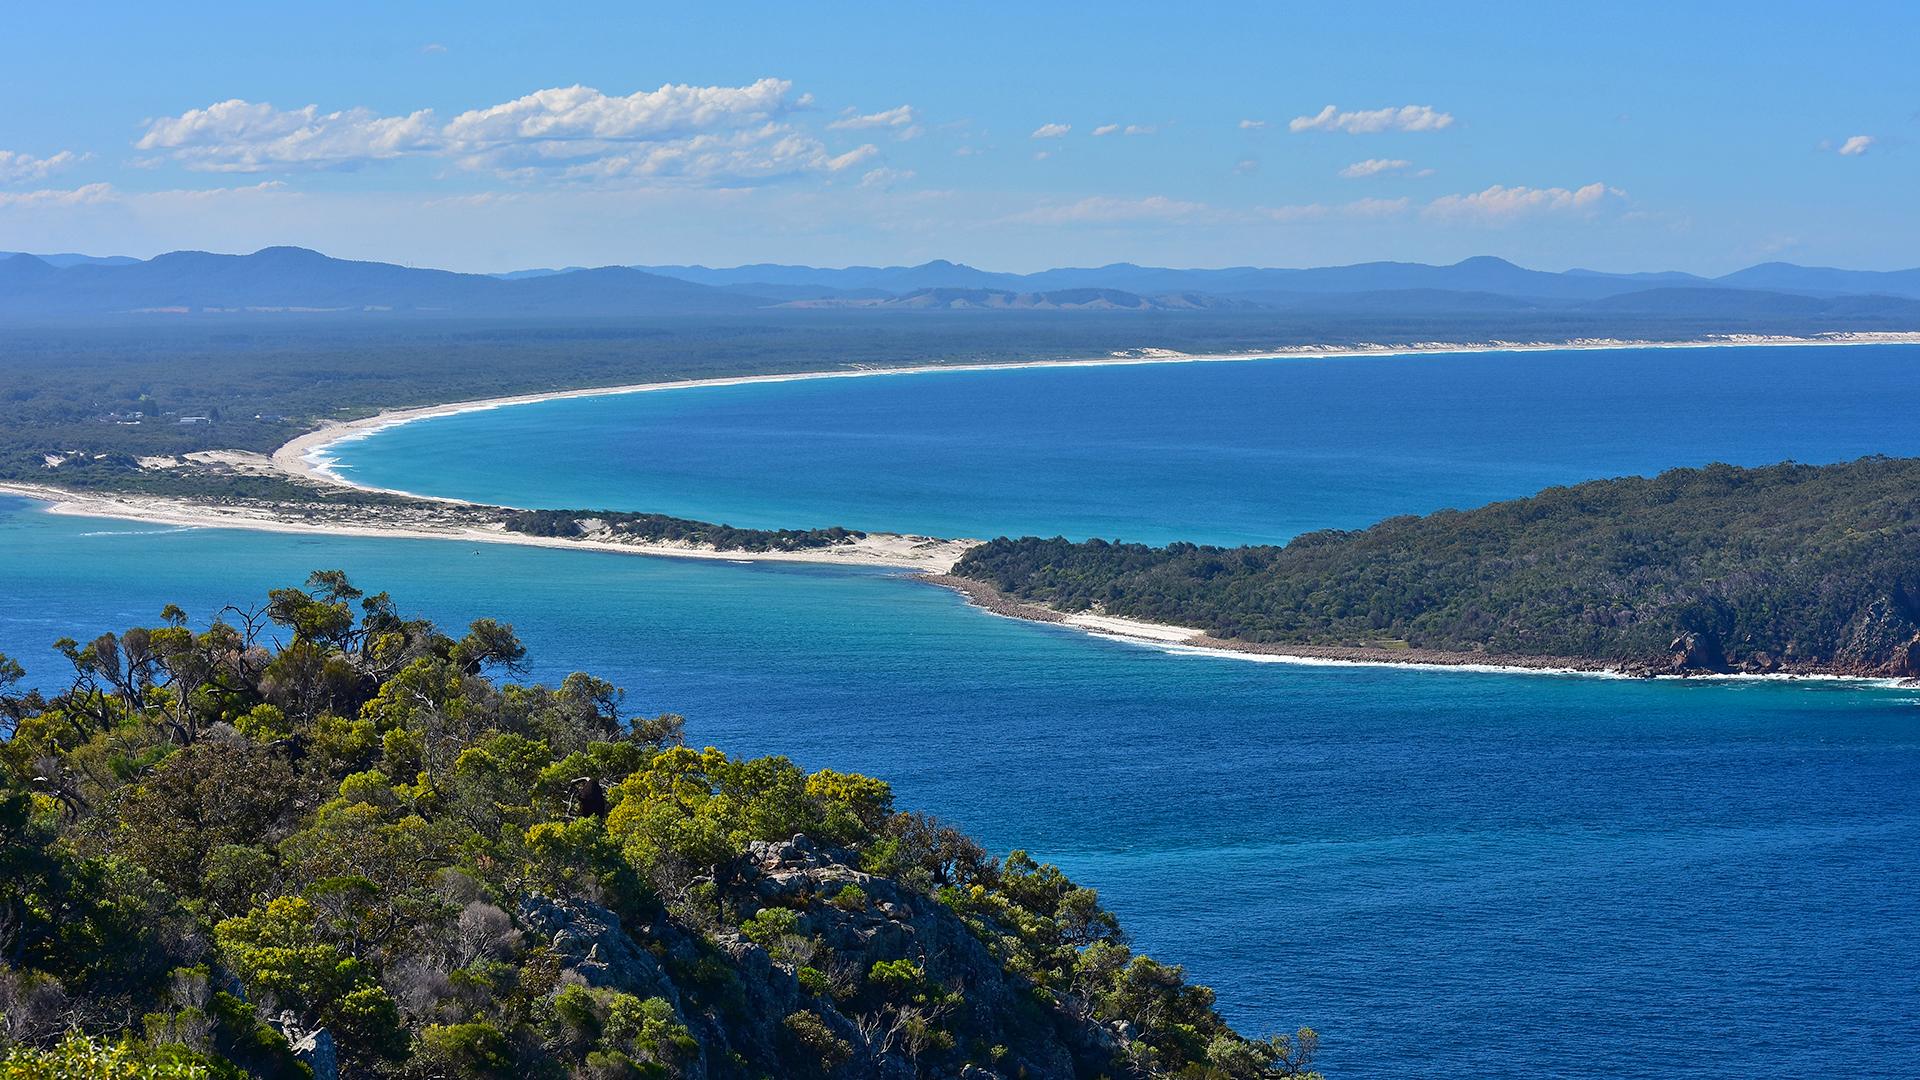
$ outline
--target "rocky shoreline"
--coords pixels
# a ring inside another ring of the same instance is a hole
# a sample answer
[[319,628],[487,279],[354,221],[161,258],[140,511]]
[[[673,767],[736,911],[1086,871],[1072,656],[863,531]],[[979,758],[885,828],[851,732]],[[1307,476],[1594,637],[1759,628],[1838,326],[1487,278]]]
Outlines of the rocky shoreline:
[[1240,654],[1348,664],[1444,667],[1543,673],[1572,673],[1640,678],[1673,677],[1841,678],[1914,680],[1910,671],[1807,664],[1777,664],[1753,671],[1700,664],[1694,644],[1676,640],[1674,656],[1621,660],[1426,649],[1254,642],[1220,638],[1189,628],[1096,616],[1078,616],[1010,596],[988,583],[952,574],[919,574],[923,581],[957,591],[973,605],[995,615],[1067,626],[1075,629],[1156,644]]

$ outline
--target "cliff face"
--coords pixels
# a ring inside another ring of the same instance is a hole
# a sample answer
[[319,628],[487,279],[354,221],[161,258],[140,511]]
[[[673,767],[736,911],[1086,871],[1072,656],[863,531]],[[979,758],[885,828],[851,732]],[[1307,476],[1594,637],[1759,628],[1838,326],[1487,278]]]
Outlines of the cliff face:
[[1863,677],[1920,678],[1920,626],[1910,605],[1895,595],[1884,595],[1863,604],[1836,632],[1832,641],[1807,644],[1795,639],[1771,646],[1752,633],[1723,633],[1710,630],[1682,632],[1671,641],[1667,656],[1634,668],[1649,674],[1743,673],[1748,674],[1823,674]]
[[927,1076],[1058,1078],[1143,1075],[1129,1063],[1127,1040],[1071,1003],[1054,1003],[1030,981],[1008,971],[960,917],[933,897],[854,868],[848,852],[822,848],[801,834],[785,842],[755,842],[739,862],[722,899],[725,903],[794,913],[794,921],[760,943],[733,929],[704,938],[697,928],[661,914],[631,932],[612,911],[588,901],[534,896],[521,903],[517,922],[561,960],[552,998],[574,984],[664,1001],[695,1041],[677,1067],[687,1078],[777,1074],[891,1078]]

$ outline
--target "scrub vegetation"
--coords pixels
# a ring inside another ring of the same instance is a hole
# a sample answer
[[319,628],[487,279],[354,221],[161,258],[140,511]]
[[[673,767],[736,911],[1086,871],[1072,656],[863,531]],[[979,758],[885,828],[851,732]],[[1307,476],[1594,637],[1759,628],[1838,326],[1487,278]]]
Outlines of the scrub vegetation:
[[513,683],[526,654],[510,626],[483,618],[456,635],[401,615],[386,594],[365,595],[336,570],[195,627],[171,606],[156,625],[60,643],[72,680],[60,693],[22,692],[19,665],[0,661],[0,1077],[881,1077],[917,1076],[1265,1078],[1309,1075],[1313,1032],[1253,1041],[1234,1033],[1180,969],[1138,954],[1094,893],[1019,851],[997,860],[951,825],[897,807],[884,780],[684,745],[679,716],[625,716],[617,688],[581,673],[554,687]]

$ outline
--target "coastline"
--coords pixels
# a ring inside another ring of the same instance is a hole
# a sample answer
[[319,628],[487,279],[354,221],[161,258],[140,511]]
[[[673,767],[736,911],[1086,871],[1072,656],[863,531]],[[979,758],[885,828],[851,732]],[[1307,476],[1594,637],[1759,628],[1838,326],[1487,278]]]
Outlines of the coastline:
[[918,574],[922,581],[959,593],[970,605],[995,616],[1054,625],[1121,642],[1171,652],[1253,661],[1289,663],[1306,666],[1373,667],[1458,671],[1477,673],[1576,676],[1621,679],[1673,679],[1693,681],[1756,681],[1771,682],[1838,681],[1866,683],[1893,688],[1912,688],[1917,681],[1881,675],[1817,670],[1769,673],[1698,671],[1660,671],[1628,664],[1580,658],[1434,650],[1251,642],[1213,637],[1195,628],[1089,613],[1070,613],[1011,597],[989,583],[945,573]]
[[[442,500],[430,510],[398,511],[391,507],[352,507],[317,504],[220,504],[162,496],[77,493],[47,486],[0,481],[0,492],[45,503],[47,512],[60,515],[133,521],[186,528],[224,528],[285,533],[470,542],[741,562],[779,562],[937,572],[945,572],[975,541],[874,533],[845,544],[793,551],[753,551],[661,542],[549,537],[512,532],[481,519],[481,513],[499,508]],[[405,514],[405,521],[391,520],[395,513]]]
[[1191,354],[1163,349],[1145,348],[1091,358],[876,367],[663,381],[551,391],[386,410],[364,418],[331,422],[291,439],[271,453],[271,465],[287,475],[372,493],[395,495],[454,505],[474,505],[463,500],[358,484],[342,475],[326,451],[340,443],[360,440],[392,427],[439,417],[549,401],[690,389],[764,384],[809,380],[1078,367],[1096,367],[1194,363],[1237,363],[1278,360],[1370,358],[1510,352],[1599,351],[1632,348],[1688,349],[1709,348],[1920,344],[1920,332],[1838,332],[1810,337],[1733,335],[1669,342],[1603,338],[1578,339],[1562,342],[1514,342],[1497,340],[1478,343],[1426,342],[1403,345],[1308,346],[1237,353]]
[[1574,658],[1402,649],[1258,643],[1215,638],[1193,628],[1087,613],[1072,614],[1013,599],[984,583],[952,576],[952,567],[978,540],[872,533],[850,543],[792,551],[753,551],[657,541],[548,537],[507,531],[498,516],[515,508],[359,485],[338,474],[326,453],[328,447],[398,425],[436,417],[562,399],[818,379],[1050,368],[1488,353],[1839,345],[1920,344],[1920,332],[1848,333],[1803,337],[1737,335],[1672,342],[1595,339],[1554,342],[1417,343],[1405,346],[1308,346],[1285,350],[1201,355],[1146,348],[1100,358],[867,368],[682,380],[563,390],[389,410],[364,418],[327,424],[285,442],[268,458],[249,455],[261,467],[299,482],[407,498],[415,506],[359,506],[325,502],[204,501],[174,496],[72,491],[47,485],[0,481],[0,492],[45,503],[49,513],[194,528],[233,528],[275,532],[505,544],[679,558],[849,566],[910,571],[925,582],[959,591],[975,607],[1005,617],[1056,624],[1092,635],[1173,652],[1309,665],[1391,667],[1600,677],[1771,680],[1835,679],[1913,685],[1902,680],[1862,673],[1817,671],[1772,673],[1666,672],[1644,666]]
[[950,574],[920,574],[923,581],[958,592],[969,604],[991,614],[1020,620],[1053,624],[1134,644],[1241,659],[1262,659],[1318,665],[1450,668],[1480,672],[1547,674],[1575,674],[1624,678],[1635,676],[1618,665],[1583,659],[1426,650],[1260,643],[1212,637],[1201,630],[1169,624],[1088,613],[1069,613],[1009,596],[991,584]]

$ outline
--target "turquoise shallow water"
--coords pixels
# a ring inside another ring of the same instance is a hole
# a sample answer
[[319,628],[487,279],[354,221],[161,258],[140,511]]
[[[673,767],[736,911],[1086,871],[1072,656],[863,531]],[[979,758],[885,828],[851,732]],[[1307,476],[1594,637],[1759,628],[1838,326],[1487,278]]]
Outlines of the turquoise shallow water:
[[949,536],[1042,535],[1229,543],[1276,542],[1310,529],[1363,527],[1387,516],[1482,504],[1563,483],[1708,463],[1832,462],[1871,453],[1920,455],[1920,346],[1624,349],[967,372],[792,382],[565,400],[437,418],[386,430],[336,449],[344,476],[375,486],[526,507],[645,510],[757,528],[840,526]]
[[483,613],[508,617],[531,645],[537,675],[554,680],[576,665],[629,686],[634,708],[685,712],[695,740],[889,776],[904,803],[954,818],[998,849],[1024,844],[1101,890],[1147,952],[1188,964],[1236,1022],[1255,1029],[1311,1023],[1326,1034],[1323,1062],[1335,1077],[1428,1077],[1461,1070],[1491,1077],[1754,1077],[1791,1069],[1819,1076],[1908,1077],[1920,1038],[1920,973],[1912,962],[1920,904],[1920,693],[1847,684],[1680,683],[1267,664],[1170,653],[982,615],[951,594],[879,572],[724,564],[454,543],[175,529],[49,516],[18,500],[0,500],[0,650],[19,655],[42,681],[58,677],[52,638],[154,620],[163,602],[180,601],[197,619],[321,567],[341,567],[414,610],[453,624]]

